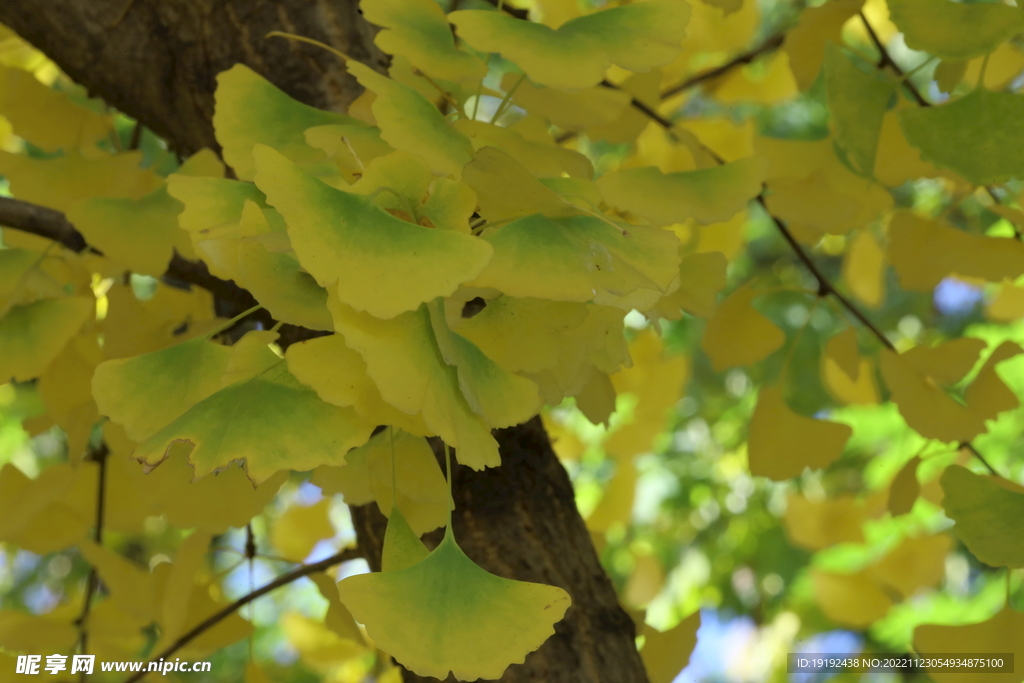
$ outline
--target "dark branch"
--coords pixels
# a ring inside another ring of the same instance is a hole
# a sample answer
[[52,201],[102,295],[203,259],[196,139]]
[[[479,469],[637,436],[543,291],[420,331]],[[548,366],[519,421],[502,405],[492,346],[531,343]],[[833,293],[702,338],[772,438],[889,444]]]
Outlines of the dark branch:
[[163,651],[146,662],[141,671],[128,678],[124,683],[134,683],[146,676],[148,664],[166,659],[200,635],[247,604],[272,591],[311,574],[323,571],[338,564],[363,557],[359,550],[354,548],[349,548],[316,563],[305,565],[285,574],[256,590],[236,600],[215,613],[176,640]]
[[[99,447],[90,453],[90,459],[97,463],[98,467],[97,476],[98,480],[97,489],[96,512],[93,540],[97,545],[102,545],[105,514],[106,482],[106,467],[109,450],[105,443],[101,443]],[[87,624],[93,597],[99,585],[99,577],[96,569],[93,565],[89,571],[82,609],[79,616],[75,622],[79,630],[79,651],[84,654],[88,652],[88,628]],[[84,670],[79,680],[84,681],[87,675]]]
[[776,34],[765,41],[761,46],[739,55],[724,64],[697,74],[675,85],[668,88],[661,93],[660,98],[664,100],[694,87],[702,83],[719,77],[727,73],[737,66],[749,64],[762,55],[779,48],[784,42],[785,34]]

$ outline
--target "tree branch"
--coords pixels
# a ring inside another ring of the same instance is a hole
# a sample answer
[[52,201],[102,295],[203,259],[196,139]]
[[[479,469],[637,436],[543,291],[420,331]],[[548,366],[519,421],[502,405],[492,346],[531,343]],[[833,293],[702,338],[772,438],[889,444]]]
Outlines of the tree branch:
[[694,87],[706,81],[712,80],[727,73],[737,66],[749,64],[761,55],[779,48],[784,42],[785,34],[780,33],[769,38],[760,46],[739,55],[719,66],[696,74],[677,84],[668,88],[661,93],[660,99],[664,100]]
[[308,575],[325,570],[338,564],[363,557],[357,548],[347,548],[338,553],[318,562],[302,566],[281,576],[258,589],[236,600],[215,613],[176,640],[158,655],[149,659],[140,671],[127,679],[123,683],[134,683],[145,677],[149,664],[168,659],[173,654],[203,633],[244,606],[264,595]]
[[[96,513],[96,519],[93,537],[93,541],[98,545],[102,545],[105,513],[106,481],[106,468],[109,450],[105,443],[101,443],[99,448],[90,453],[90,458],[98,464],[98,474]],[[91,608],[92,599],[99,583],[99,578],[95,566],[91,566],[88,576],[86,589],[83,601],[82,610],[75,622],[79,630],[79,651],[84,654],[88,652],[88,632],[87,623]],[[83,670],[79,681],[85,681],[87,673]]]

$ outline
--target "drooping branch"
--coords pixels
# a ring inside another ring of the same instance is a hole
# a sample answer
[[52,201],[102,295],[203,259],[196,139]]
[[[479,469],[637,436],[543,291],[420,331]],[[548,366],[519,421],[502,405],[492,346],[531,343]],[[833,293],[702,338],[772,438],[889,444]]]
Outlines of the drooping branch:
[[139,672],[125,680],[124,683],[134,683],[140,680],[146,675],[149,664],[168,659],[176,652],[202,634],[244,606],[264,595],[304,577],[350,560],[361,558],[362,554],[356,548],[348,548],[321,561],[303,566],[280,576],[276,579],[227,605],[178,638],[164,650],[147,661]]
[[660,95],[660,99],[665,100],[705,82],[722,76],[738,66],[749,64],[762,55],[777,49],[783,44],[785,35],[781,33],[770,37],[760,46],[740,54],[721,65],[701,72],[689,77],[681,82],[664,90]]

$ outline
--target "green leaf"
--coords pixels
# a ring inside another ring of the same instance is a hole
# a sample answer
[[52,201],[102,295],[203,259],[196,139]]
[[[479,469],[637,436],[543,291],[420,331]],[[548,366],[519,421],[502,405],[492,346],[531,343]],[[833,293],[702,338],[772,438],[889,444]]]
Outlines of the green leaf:
[[430,555],[430,552],[415,533],[396,504],[391,510],[383,544],[381,565],[383,573],[404,569],[418,563]]
[[460,680],[499,679],[509,664],[524,661],[526,655],[541,645],[554,631],[553,625],[561,619],[571,602],[569,595],[559,587],[500,578],[482,569],[464,554],[449,531],[439,546],[428,557],[404,569],[349,577],[339,584],[341,599],[379,647],[417,674],[445,679],[451,671]]
[[761,157],[748,157],[706,169],[668,173],[663,173],[656,167],[632,168],[613,172],[601,177],[597,182],[609,205],[632,212],[658,226],[683,222],[692,218],[703,225],[725,221],[744,209],[748,202],[760,194],[767,166]]
[[862,71],[846,56],[838,45],[830,42],[826,45],[824,66],[826,98],[837,143],[846,154],[853,170],[868,177],[873,172],[883,118],[893,90],[892,84]]
[[238,252],[240,271],[236,279],[239,285],[249,290],[260,304],[264,306],[276,320],[316,330],[333,330],[333,325],[327,305],[327,292],[317,284],[314,278],[302,268],[297,258],[293,254],[270,251],[259,244],[242,242],[238,246]]
[[388,54],[405,56],[413,66],[436,78],[455,81],[478,80],[486,75],[486,66],[479,58],[456,48],[452,32],[444,14],[437,3],[432,0],[362,0],[360,6],[364,19],[386,29],[379,32],[374,41],[379,48]]
[[81,297],[59,299],[44,299],[30,304],[12,306],[0,320],[0,382],[5,383],[11,379],[18,381],[28,381],[42,374],[68,341],[73,337],[94,312],[94,303],[91,298]]
[[135,357],[105,361],[97,367],[92,382],[93,395],[101,413],[124,427],[128,437],[135,441],[142,441],[173,421],[193,406],[221,388],[221,377],[227,368],[231,353],[229,348],[200,337],[157,351]]
[[1006,487],[990,477],[980,476],[958,465],[952,465],[945,470],[940,480],[944,495],[942,505],[947,515],[957,523],[951,530],[978,559],[990,566],[1024,567],[1024,546],[1021,542],[1021,529],[1024,525],[1024,493],[1019,486],[1006,482]]
[[432,170],[444,175],[457,175],[474,154],[470,142],[454,129],[434,105],[414,89],[377,73],[364,65],[350,61],[347,69],[363,86],[377,95],[371,106],[375,118],[381,130],[381,137],[395,149],[405,151],[420,157],[429,164]]
[[666,291],[677,273],[679,264],[678,240],[673,233],[662,229],[636,225],[620,229],[608,221],[592,216],[549,218],[538,214],[521,219],[487,232],[482,236],[494,246],[494,257],[473,284],[480,287],[493,287],[511,296],[582,302],[592,300],[601,292],[624,295],[642,288]]
[[327,164],[327,159],[323,152],[306,144],[304,130],[312,127],[333,124],[366,125],[348,116],[308,106],[293,99],[244,64],[237,64],[218,75],[213,122],[217,140],[223,149],[223,156],[240,180],[252,180],[256,172],[252,154],[253,147],[258,143],[266,144],[276,149],[292,161],[300,165]]
[[236,460],[244,460],[247,475],[256,486],[280,470],[309,470],[323,464],[342,465],[349,449],[364,443],[374,427],[360,419],[352,409],[339,407],[323,402],[314,391],[300,385],[284,370],[230,385],[199,402],[158,432],[138,445],[133,457],[151,466],[156,466],[168,455],[175,442],[184,442],[193,446],[189,458],[197,479],[226,466]]
[[449,13],[448,20],[457,27],[458,35],[478,51],[496,52],[515,63],[536,83],[552,87],[574,89],[593,86],[603,79],[607,68],[613,64],[632,71],[644,72],[669,63],[678,55],[690,14],[689,4],[677,0],[649,0],[603,10],[568,21],[556,30],[542,24],[527,22],[494,11],[466,10]]
[[461,283],[478,275],[490,258],[492,251],[488,244],[474,237],[452,231],[425,228],[394,217],[378,207],[367,197],[334,189],[307,175],[280,154],[268,147],[258,146],[255,152],[258,170],[256,184],[267,193],[268,199],[284,216],[292,243],[300,262],[322,286],[334,289],[342,302],[360,311],[366,311],[378,317],[391,318],[438,296],[448,296]]
[[1002,183],[1014,177],[1024,177],[1024,95],[992,92],[980,87],[953,103],[933,107],[905,109],[899,113],[901,126],[908,142],[920,151],[923,159],[955,171],[971,182],[982,185]]
[[889,0],[888,5],[891,19],[903,34],[908,47],[935,55],[944,60],[963,61],[991,52],[1003,42],[1024,29],[1024,13],[1018,8],[998,3],[963,3],[950,0]]

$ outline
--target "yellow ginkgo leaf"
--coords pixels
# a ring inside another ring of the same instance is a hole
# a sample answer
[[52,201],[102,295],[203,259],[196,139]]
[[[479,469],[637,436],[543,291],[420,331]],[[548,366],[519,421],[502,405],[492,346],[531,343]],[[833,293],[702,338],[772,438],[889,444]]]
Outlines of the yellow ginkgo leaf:
[[911,597],[919,588],[934,587],[940,583],[945,572],[945,561],[954,544],[953,540],[947,533],[915,537],[908,537],[876,563],[866,568],[869,575],[882,581],[897,591],[905,599]]
[[76,201],[93,197],[116,197],[140,199],[158,188],[163,182],[152,170],[139,168],[144,156],[140,150],[95,158],[87,158],[76,152],[68,152],[57,158],[42,159],[0,151],[0,171],[10,183],[10,191],[16,198],[66,212]]
[[946,442],[968,441],[985,431],[984,420],[953,399],[927,374],[922,373],[902,355],[883,349],[880,358],[882,375],[901,414],[910,426],[923,436]]
[[386,28],[378,33],[374,41],[380,49],[389,54],[405,56],[415,67],[436,78],[455,81],[481,79],[487,72],[483,62],[475,56],[456,48],[452,32],[444,15],[439,6],[430,0],[421,0],[397,2],[393,0],[362,0],[360,6],[363,16],[367,21]]
[[182,207],[180,203],[167,194],[166,186],[160,188],[140,199],[96,197],[72,204],[67,212],[68,218],[85,237],[89,244],[101,250],[109,258],[133,272],[157,276],[165,272],[178,239],[179,230],[177,217]]
[[794,412],[787,406],[779,388],[770,386],[761,389],[749,429],[748,456],[750,469],[753,474],[781,481],[800,475],[806,466],[816,470],[825,467],[840,457],[852,431],[848,425],[805,417]]
[[[581,131],[612,122],[623,115],[630,104],[630,95],[623,90],[596,87],[567,91],[536,86],[527,79],[519,83],[511,97],[512,103],[560,128],[570,131]],[[503,78],[502,87],[507,93],[520,80],[515,74],[509,73]]]
[[444,679],[451,673],[463,680],[500,678],[509,664],[520,662],[547,639],[571,602],[570,596],[558,587],[501,578],[482,569],[466,556],[457,544],[449,527],[443,541],[428,557],[404,569],[353,576],[339,583],[341,599],[379,647],[393,656],[407,668],[421,675]]
[[352,406],[359,415],[372,424],[388,424],[416,435],[427,435],[429,431],[418,414],[412,415],[397,409],[383,399],[377,387],[367,374],[366,364],[359,353],[349,348],[341,335],[329,335],[290,345],[286,353],[289,370],[297,379],[316,391],[322,400],[343,407]]
[[[543,214],[550,217],[573,215],[579,213],[577,209],[531,175],[529,171],[504,151],[492,146],[486,146],[476,151],[472,160],[463,170],[463,179],[476,193],[479,204],[480,214],[490,222],[502,222],[532,214]],[[508,187],[515,187],[517,192],[509,193]]]
[[333,537],[335,530],[329,519],[330,499],[326,498],[309,506],[294,504],[287,508],[274,524],[270,534],[270,542],[282,557],[295,562],[302,562],[310,553],[319,541]]
[[10,122],[15,134],[47,152],[54,152],[63,149],[89,148],[99,141],[107,138],[113,127],[112,116],[99,114],[73,102],[67,94],[46,86],[29,72],[21,69],[0,67],[0,114]]
[[594,532],[606,532],[617,524],[626,525],[630,522],[634,505],[638,476],[637,470],[631,459],[626,458],[617,462],[616,470],[612,479],[605,489],[602,497],[598,505],[586,519],[588,529]]
[[51,466],[34,479],[30,479],[13,465],[7,462],[0,471],[0,501],[2,513],[0,517],[0,540],[42,555],[55,551],[83,539],[92,525],[92,520],[78,514],[76,502],[70,498],[74,493],[75,473],[69,464]]
[[[380,317],[389,318],[416,308],[420,303],[451,294],[459,284],[478,275],[490,259],[492,248],[482,240],[452,231],[423,228],[390,215],[362,196],[334,189],[305,174],[287,159],[269,147],[257,146],[254,152],[257,165],[257,183],[287,222],[289,236],[300,262],[322,286],[334,289],[345,304]],[[396,268],[404,275],[400,278],[393,276]]]
[[663,173],[655,167],[625,169],[604,175],[599,179],[598,184],[607,202],[611,205],[628,211],[648,220],[655,225],[666,225],[683,222],[691,218],[703,224],[725,221],[744,209],[749,201],[760,194],[765,176],[765,163],[760,157],[749,157],[707,169],[669,173]]
[[[1024,614],[1015,611],[1007,604],[990,619],[979,623],[949,626],[945,625],[925,624],[917,626],[914,631],[913,644],[915,651],[927,656],[940,657],[946,654],[961,653],[1001,653],[1012,654],[1015,662],[1024,658]],[[971,683],[1016,683],[1020,677],[1019,672],[1005,670],[1001,672],[970,672]],[[927,673],[937,683],[958,683],[964,679],[963,671],[932,670]]]
[[844,258],[842,274],[844,280],[857,298],[872,308],[879,306],[882,302],[884,297],[885,254],[869,230],[862,230],[855,235]]
[[326,574],[318,571],[308,577],[315,583],[321,594],[328,602],[328,609],[324,619],[324,625],[336,634],[342,638],[351,640],[358,643],[364,643],[364,638],[358,626],[351,615],[341,602],[336,581]]
[[844,153],[853,170],[862,175],[869,176],[874,168],[883,117],[893,91],[893,84],[881,77],[862,71],[847,57],[836,43],[830,41],[825,45],[824,64],[824,74],[826,97],[837,147]]
[[755,290],[745,287],[732,293],[720,303],[714,315],[707,323],[702,341],[702,348],[711,360],[716,372],[730,367],[748,365],[760,361],[781,347],[786,339],[784,333],[753,307],[752,303],[759,293]]
[[349,71],[365,88],[377,94],[371,108],[381,130],[381,137],[394,148],[414,154],[427,162],[431,169],[445,175],[458,175],[472,155],[472,148],[468,140],[456,131],[433,104],[412,88],[386,77],[359,63],[350,61],[347,65]]
[[288,612],[281,618],[281,628],[289,644],[298,651],[302,663],[315,671],[326,673],[353,659],[366,654],[365,646],[362,642],[341,636],[328,627],[324,620],[309,618],[297,612]]
[[42,374],[68,341],[73,337],[94,312],[94,302],[85,296],[59,299],[44,299],[30,304],[12,306],[0,320],[0,381],[5,382],[13,378],[18,381],[28,381]]
[[996,372],[996,365],[1024,352],[1016,342],[1005,341],[993,351],[973,381],[967,388],[964,395],[965,402],[971,411],[986,420],[995,418],[1002,412],[1015,409],[1019,406],[1019,401],[1014,391],[1007,387]]
[[849,495],[817,501],[812,501],[799,494],[789,494],[784,520],[787,537],[793,544],[812,550],[820,550],[839,543],[860,543],[864,541],[862,525],[866,518],[865,505]]
[[888,509],[892,516],[904,515],[911,511],[919,495],[921,487],[917,477],[917,470],[921,461],[919,456],[915,456],[900,469],[894,478],[890,486],[888,501]]
[[668,631],[660,632],[645,624],[641,634],[645,640],[641,654],[645,668],[651,683],[671,683],[689,662],[692,653],[697,643],[697,634],[701,624],[701,611],[697,610]]
[[875,375],[875,368],[873,362],[867,358],[860,358],[855,380],[840,367],[836,360],[826,352],[822,357],[822,379],[830,394],[842,403],[850,405],[873,405],[879,403],[880,396]]
[[238,179],[248,182],[254,178],[256,169],[252,154],[253,147],[258,143],[269,145],[295,163],[305,167],[328,163],[325,153],[305,143],[304,131],[315,126],[338,124],[362,126],[359,121],[344,115],[308,106],[293,99],[247,66],[236,64],[229,69],[218,74],[213,123],[217,139],[222,147],[225,161],[232,167]]
[[[37,650],[43,650],[59,652],[71,649],[78,637],[78,631],[70,620],[66,621],[46,615],[35,615],[18,609],[1,609],[0,614],[0,647],[12,652],[33,652]],[[9,673],[15,669],[7,669]]]
[[458,35],[476,49],[485,52],[498,52],[521,67],[535,83],[557,88],[574,89],[593,86],[603,79],[607,68],[613,63],[631,71],[644,72],[672,61],[678,54],[690,13],[689,4],[672,0],[649,0],[608,9],[568,21],[557,29],[508,17],[498,12],[479,10],[465,10],[449,13],[448,20],[457,27]]
[[866,627],[886,614],[893,603],[883,584],[865,571],[849,574],[840,574],[813,569],[812,576],[815,597],[825,616],[837,624],[861,628]]
[[337,329],[344,337],[347,345],[362,355],[368,374],[378,388],[383,399],[399,410],[412,415],[421,414],[424,423],[432,432],[457,449],[458,459],[462,463],[476,469],[500,464],[497,445],[485,420],[470,407],[459,385],[460,381],[457,369],[446,363],[438,346],[426,306],[385,321],[355,311],[332,298],[329,302]]
[[822,5],[806,9],[801,13],[799,24],[787,33],[783,48],[788,55],[790,65],[797,84],[801,90],[807,90],[814,82],[821,68],[827,42],[838,40],[843,26],[849,18],[860,10],[864,0],[833,0]]
[[430,446],[424,438],[389,428],[372,437],[366,444],[353,452],[349,457],[364,457],[369,485],[379,509],[388,516],[395,506],[402,511],[403,517],[418,537],[445,524],[448,516],[449,504],[448,486]]

